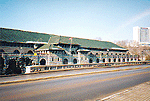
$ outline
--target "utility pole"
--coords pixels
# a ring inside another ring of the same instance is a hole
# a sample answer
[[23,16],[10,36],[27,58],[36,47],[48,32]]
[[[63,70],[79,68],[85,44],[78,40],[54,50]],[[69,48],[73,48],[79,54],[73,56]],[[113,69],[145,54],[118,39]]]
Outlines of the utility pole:
[[143,60],[143,50],[142,52],[142,62]]
[[69,38],[70,41],[71,39],[70,48],[70,54],[69,59],[71,65],[71,54],[72,42],[72,38]]

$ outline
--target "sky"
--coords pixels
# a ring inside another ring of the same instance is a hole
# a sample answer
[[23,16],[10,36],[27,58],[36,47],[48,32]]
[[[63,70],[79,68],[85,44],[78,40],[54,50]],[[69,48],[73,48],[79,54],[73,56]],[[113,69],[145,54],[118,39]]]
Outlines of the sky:
[[76,37],[80,38],[93,39],[100,38],[104,41],[109,41],[113,42],[123,40],[133,40],[133,27],[137,26],[144,27],[150,27],[150,0],[0,0],[0,27],[5,28],[17,29],[22,30],[36,32],[52,34],[60,35],[65,36]]

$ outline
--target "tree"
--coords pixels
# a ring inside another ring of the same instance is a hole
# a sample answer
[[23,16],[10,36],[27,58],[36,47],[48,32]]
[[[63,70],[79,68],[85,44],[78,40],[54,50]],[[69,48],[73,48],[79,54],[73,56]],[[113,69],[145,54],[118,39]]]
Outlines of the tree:
[[131,40],[132,41],[125,40],[121,40],[123,41],[116,41],[115,43],[120,46],[129,50],[129,52],[133,55],[139,55],[141,59],[143,56],[144,58],[149,59],[148,57],[150,56],[150,46],[143,46],[138,43],[138,42]]
[[94,39],[101,41],[103,39],[101,37],[97,37]]
[[150,60],[150,55],[147,55],[145,60]]

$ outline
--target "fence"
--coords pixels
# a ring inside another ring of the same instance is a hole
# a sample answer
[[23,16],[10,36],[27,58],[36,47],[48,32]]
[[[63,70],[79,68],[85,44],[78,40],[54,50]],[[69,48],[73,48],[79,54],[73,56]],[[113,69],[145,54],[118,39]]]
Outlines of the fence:
[[137,62],[113,62],[109,63],[111,62],[107,63],[96,63],[80,64],[71,64],[55,65],[40,65],[26,66],[26,72],[25,72],[26,74],[29,73],[46,72],[47,72],[55,70],[63,70],[78,69],[91,68],[104,67],[108,67],[112,66],[110,67],[122,66],[137,65],[150,64],[150,61],[139,61]]

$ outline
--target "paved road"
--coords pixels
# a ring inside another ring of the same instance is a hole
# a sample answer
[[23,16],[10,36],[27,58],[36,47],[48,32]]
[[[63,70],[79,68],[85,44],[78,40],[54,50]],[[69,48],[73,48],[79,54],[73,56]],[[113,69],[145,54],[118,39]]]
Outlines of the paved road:
[[57,101],[80,101],[97,99],[103,97],[107,96],[112,93],[114,93],[120,90],[137,85],[138,84],[148,81],[150,81],[150,68],[146,68],[148,69],[144,69],[132,70],[115,72],[87,75],[78,76],[72,77],[62,78],[47,80],[36,81],[32,82],[20,83],[12,84],[0,85],[0,100],[3,101],[9,100],[9,101],[13,100],[22,101],[32,100],[39,101],[37,100]]
[[99,68],[87,69],[77,70],[63,71],[55,72],[43,73],[28,75],[23,75],[8,77],[0,77],[0,84],[3,82],[7,82],[11,81],[12,82],[14,81],[25,80],[31,79],[44,78],[57,76],[70,75],[76,74],[89,73],[94,72],[107,71],[111,71],[116,70],[120,69],[118,70],[129,69],[141,67],[150,67],[150,65],[137,65],[135,66],[129,66],[114,68]]

